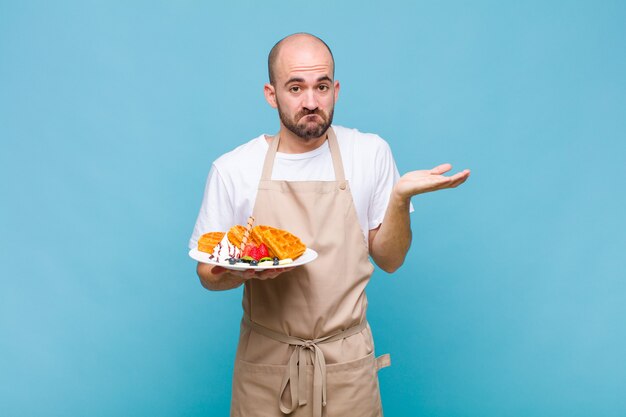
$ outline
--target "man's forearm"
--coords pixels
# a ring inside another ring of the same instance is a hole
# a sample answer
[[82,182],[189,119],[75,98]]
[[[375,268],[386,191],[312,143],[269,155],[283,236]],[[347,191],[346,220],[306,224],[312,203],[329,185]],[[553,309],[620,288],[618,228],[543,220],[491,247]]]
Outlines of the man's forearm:
[[410,198],[404,199],[392,193],[383,222],[378,230],[374,235],[370,243],[370,253],[378,266],[387,272],[393,272],[399,268],[403,263],[410,246],[412,237],[409,212],[410,206]]
[[218,291],[231,289],[239,287],[245,280],[237,276],[227,272],[225,272],[218,274],[213,274],[211,271],[213,267],[212,265],[202,263],[198,263],[197,269],[197,273],[203,286],[207,289],[213,291]]
[[402,265],[411,243],[411,235],[409,211],[410,207],[410,198],[416,195],[448,188],[454,188],[466,181],[470,174],[468,169],[448,177],[443,175],[451,169],[451,165],[446,163],[429,170],[420,170],[408,172],[400,178],[394,187],[384,219],[379,229],[370,231],[370,253],[377,265],[387,272],[393,272]]

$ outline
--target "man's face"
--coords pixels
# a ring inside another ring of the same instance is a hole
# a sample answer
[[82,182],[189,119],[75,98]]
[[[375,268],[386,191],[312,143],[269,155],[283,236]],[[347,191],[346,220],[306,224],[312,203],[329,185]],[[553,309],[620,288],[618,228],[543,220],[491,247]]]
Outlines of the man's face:
[[334,105],[338,93],[339,85],[333,78],[333,65],[332,58],[325,47],[318,43],[306,39],[284,45],[280,52],[276,65],[274,82],[275,102],[281,122],[286,128],[297,136],[305,140],[318,138],[325,134],[333,121]]
[[311,109],[304,107],[298,111],[294,115],[289,106],[282,106],[280,101],[277,96],[277,108],[281,122],[285,127],[300,138],[307,140],[321,137],[325,133],[332,123],[334,112],[334,100],[327,112],[320,108]]

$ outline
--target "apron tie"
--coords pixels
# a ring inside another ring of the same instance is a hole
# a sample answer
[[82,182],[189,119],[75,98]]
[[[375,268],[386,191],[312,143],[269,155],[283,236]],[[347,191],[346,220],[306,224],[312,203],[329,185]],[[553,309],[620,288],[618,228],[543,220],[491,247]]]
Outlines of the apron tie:
[[[288,414],[292,413],[296,408],[307,404],[308,389],[306,385],[306,355],[308,354],[313,366],[313,417],[322,417],[322,409],[327,403],[326,380],[326,364],[323,352],[318,345],[343,339],[358,333],[367,327],[367,320],[357,325],[330,336],[309,340],[282,334],[269,329],[251,321],[248,317],[244,316],[243,323],[255,331],[274,340],[291,345],[296,347],[291,355],[283,377],[278,399],[281,412]],[[284,404],[283,397],[287,390],[288,385],[291,396],[291,404]]]

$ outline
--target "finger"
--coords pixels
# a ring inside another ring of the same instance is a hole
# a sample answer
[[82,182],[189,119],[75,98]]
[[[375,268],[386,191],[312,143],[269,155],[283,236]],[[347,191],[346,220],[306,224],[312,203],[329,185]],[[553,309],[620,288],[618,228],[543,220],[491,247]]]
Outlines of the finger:
[[257,272],[256,277],[263,280],[265,279],[269,279],[274,278],[277,274],[276,269],[268,269],[261,271]]
[[470,171],[466,169],[466,170],[463,171],[455,174],[450,177],[449,177],[452,181],[456,181],[460,179],[466,179],[469,177],[470,173]]
[[430,170],[430,174],[435,175],[440,175],[444,173],[449,171],[452,167],[450,163],[445,163],[440,165],[439,165],[434,168]]
[[258,277],[261,279],[271,279],[275,278],[283,273],[290,271],[295,268],[292,267],[288,268],[282,268],[268,269],[261,272],[259,272]]
[[241,271],[241,277],[245,279],[250,279],[254,277],[256,271],[252,269],[248,269]]
[[467,178],[461,178],[457,180],[452,182],[449,187],[450,188],[455,188],[464,183]]
[[460,173],[454,176],[456,177],[450,186],[450,188],[454,188],[464,183],[469,177],[469,171],[467,170],[462,173]]

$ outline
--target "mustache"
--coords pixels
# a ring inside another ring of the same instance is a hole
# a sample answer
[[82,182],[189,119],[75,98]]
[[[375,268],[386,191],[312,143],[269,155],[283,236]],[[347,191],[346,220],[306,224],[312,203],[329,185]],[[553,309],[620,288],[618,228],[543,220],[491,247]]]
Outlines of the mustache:
[[326,116],[324,112],[322,110],[318,109],[311,110],[307,109],[303,109],[297,113],[296,116],[296,120],[298,120],[305,116],[311,115],[314,114],[319,116],[323,119],[326,120]]

